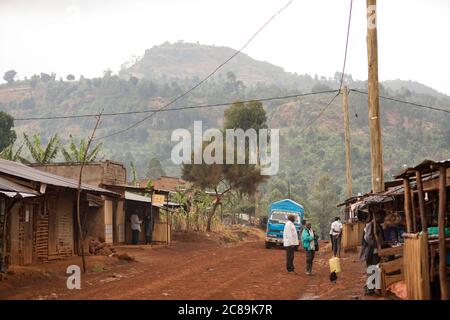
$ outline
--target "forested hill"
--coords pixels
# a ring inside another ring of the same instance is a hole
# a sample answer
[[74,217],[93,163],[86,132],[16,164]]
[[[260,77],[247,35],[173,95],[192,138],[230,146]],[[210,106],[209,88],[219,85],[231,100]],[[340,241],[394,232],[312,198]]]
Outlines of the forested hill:
[[[67,81],[45,73],[26,80],[0,86],[0,108],[17,118],[95,113],[102,109],[106,112],[118,112],[157,109],[189,88],[235,51],[229,48],[182,43],[166,44],[145,51],[144,57],[127,66],[117,75],[107,72],[100,78]],[[322,94],[300,98],[265,102],[270,127],[281,129],[281,153],[279,174],[271,178],[261,190],[261,209],[270,201],[287,195],[287,181],[290,181],[293,198],[314,208],[314,201],[325,201],[333,204],[342,199],[345,179],[341,97],[337,98],[316,122],[315,119],[333,94]],[[338,88],[339,72],[334,78],[286,73],[282,68],[240,54],[210,80],[169,108],[278,96],[302,92],[319,91]],[[426,158],[433,159],[450,158],[450,114],[381,99],[381,117],[383,132],[383,151],[386,179],[399,170],[403,164],[411,165]],[[224,107],[190,109],[159,113],[135,128],[103,140],[105,157],[123,162],[128,166],[133,160],[142,179],[150,158],[159,157],[167,174],[178,175],[180,168],[171,164],[170,155],[172,145],[170,135],[174,128],[191,128],[194,120],[203,120],[205,127],[221,127]],[[368,132],[367,96],[356,92],[350,92],[350,123],[352,138],[352,155],[355,192],[367,192],[370,188],[370,158]],[[70,134],[79,139],[88,135],[93,126],[93,118],[30,121],[14,121],[20,146],[22,133],[40,133],[46,140],[56,132],[65,144]],[[383,83],[380,89],[382,95],[450,110],[450,97],[415,82],[396,80]],[[112,133],[142,119],[146,114],[103,117],[98,136]],[[345,75],[346,81],[351,88],[366,90],[366,82],[352,80],[350,75]],[[337,199],[319,200],[327,189],[326,195],[335,195]],[[309,130],[302,131],[309,124]]]
[[[142,57],[124,64],[119,74],[123,79],[128,79],[132,76],[139,78],[154,79],[163,78],[168,80],[175,79],[191,78],[200,79],[205,77],[219,65],[225,61],[237,51],[228,47],[210,46],[190,43],[178,42],[173,44],[166,42],[164,44],[148,49]],[[281,67],[265,62],[255,60],[243,53],[240,53],[220,69],[219,74],[224,76],[229,72],[233,72],[236,77],[248,86],[263,83],[267,85],[275,85],[283,87],[303,86],[311,85],[307,79],[303,76],[298,75],[286,72]]]

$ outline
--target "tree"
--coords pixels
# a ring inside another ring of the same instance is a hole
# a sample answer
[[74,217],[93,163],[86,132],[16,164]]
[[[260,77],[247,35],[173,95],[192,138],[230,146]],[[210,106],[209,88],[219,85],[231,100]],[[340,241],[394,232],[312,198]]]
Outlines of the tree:
[[[199,164],[184,164],[182,168],[182,178],[194,184],[194,186],[204,190],[214,190],[214,199],[212,207],[207,217],[207,231],[211,231],[211,222],[222,199],[226,194],[234,190],[244,195],[250,195],[254,194],[259,184],[266,180],[267,176],[262,176],[260,170],[255,165],[247,164],[220,164],[216,163],[210,164],[203,163]],[[252,128],[256,130],[262,128],[266,128],[266,114],[260,102],[253,102],[246,104],[240,103],[236,103],[225,110],[225,129],[235,129],[240,128],[244,130]],[[247,147],[245,157],[248,162],[249,150]],[[226,155],[226,143],[223,143],[224,148],[223,155]],[[204,142],[203,150],[207,144]]]
[[52,76],[46,73],[40,73],[40,79],[45,82],[48,82],[52,80]]
[[139,80],[137,77],[133,76],[131,76],[129,80],[130,83],[134,86],[136,86],[138,84]]
[[75,76],[72,74],[68,74],[66,78],[68,81],[72,81],[75,80]]
[[267,124],[266,123],[267,119],[266,112],[262,106],[262,102],[257,101],[245,103],[237,102],[232,105],[224,111],[225,120],[224,125],[225,129],[237,129],[239,128],[245,130],[252,128],[256,130],[267,128]]
[[135,166],[132,160],[130,163],[130,164],[132,176],[132,179],[131,184],[133,185],[137,185],[138,176],[137,175],[137,171]]
[[10,70],[6,72],[5,73],[3,78],[8,84],[12,84],[14,81],[14,79],[17,74],[18,73],[14,70]]
[[[68,151],[64,146],[61,151],[64,157],[67,162],[81,163],[86,150],[87,146],[85,139],[81,139],[78,145],[78,147],[71,134],[70,137],[70,143]],[[85,162],[87,163],[92,162],[96,160],[100,152],[102,147],[102,143],[99,143],[89,151],[86,155]]]
[[53,137],[52,136],[46,146],[44,147],[41,142],[41,138],[39,134],[34,134],[31,138],[25,133],[23,134],[25,143],[35,163],[45,164],[46,163],[50,163],[56,158],[59,148],[59,140],[56,133]]
[[14,142],[16,138],[16,134],[14,130],[11,129],[14,125],[14,121],[13,117],[6,113],[2,111],[0,111],[0,150],[2,150]]
[[146,175],[147,178],[156,179],[166,174],[158,158],[154,157],[149,162],[149,163]]
[[13,144],[11,144],[6,147],[0,152],[0,158],[7,160],[14,161],[21,161],[24,159],[21,157],[21,153],[23,146],[22,144],[15,152],[13,149]]

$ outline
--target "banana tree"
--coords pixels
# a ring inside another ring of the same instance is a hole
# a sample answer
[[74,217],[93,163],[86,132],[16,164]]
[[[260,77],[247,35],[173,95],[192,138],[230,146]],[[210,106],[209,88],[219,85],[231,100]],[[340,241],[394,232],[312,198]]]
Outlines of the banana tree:
[[17,162],[18,161],[23,161],[23,158],[21,157],[21,153],[23,146],[24,145],[20,145],[14,152],[13,145],[14,144],[11,144],[6,147],[0,152],[0,158],[3,159]]
[[[81,139],[78,145],[73,138],[70,134],[70,141],[69,148],[67,149],[63,147],[61,150],[66,162],[80,163],[83,161],[83,157],[87,146],[85,139]],[[92,162],[96,160],[100,152],[102,147],[102,143],[95,145],[87,154],[84,162],[87,163]]]
[[59,150],[59,140],[56,134],[50,139],[46,146],[42,146],[40,134],[34,134],[31,138],[25,133],[22,135],[24,136],[25,144],[27,147],[34,162],[37,163],[43,164],[47,163],[51,163],[56,157]]

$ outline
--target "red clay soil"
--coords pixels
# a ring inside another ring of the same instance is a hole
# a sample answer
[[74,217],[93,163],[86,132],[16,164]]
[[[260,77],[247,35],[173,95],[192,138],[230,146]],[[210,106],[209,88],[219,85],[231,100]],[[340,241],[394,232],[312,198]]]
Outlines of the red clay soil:
[[17,269],[13,275],[7,275],[8,279],[0,282],[0,299],[335,299],[367,299],[363,294],[364,277],[364,265],[358,261],[356,253],[344,253],[341,258],[342,272],[338,274],[337,283],[330,283],[328,261],[330,253],[323,250],[317,253],[313,269],[314,275],[308,276],[304,273],[305,263],[305,252],[296,252],[295,264],[298,275],[288,274],[285,270],[285,251],[281,249],[265,249],[263,240],[259,231],[252,231],[248,229],[237,236],[242,241],[237,243],[232,239],[214,233],[207,235],[196,233],[178,235],[172,246],[126,246],[118,249],[136,258],[135,262],[120,261],[114,257],[88,257],[88,272],[82,275],[82,290],[70,290],[66,288],[66,279],[65,268],[71,264],[81,264],[80,258],[76,257],[66,260],[39,265],[32,268]]

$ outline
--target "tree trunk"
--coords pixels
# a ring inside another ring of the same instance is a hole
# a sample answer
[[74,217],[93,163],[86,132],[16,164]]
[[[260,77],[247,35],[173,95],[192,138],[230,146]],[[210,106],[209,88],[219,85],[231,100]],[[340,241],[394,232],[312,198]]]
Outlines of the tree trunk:
[[219,201],[215,201],[215,202],[212,209],[211,213],[207,216],[207,227],[206,231],[209,232],[211,232],[211,225],[212,219],[214,216],[219,203]]

